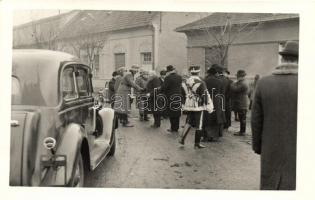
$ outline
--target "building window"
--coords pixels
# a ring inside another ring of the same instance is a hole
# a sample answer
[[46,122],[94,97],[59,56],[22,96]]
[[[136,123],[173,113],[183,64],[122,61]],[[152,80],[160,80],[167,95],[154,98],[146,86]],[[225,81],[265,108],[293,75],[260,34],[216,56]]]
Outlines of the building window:
[[114,54],[115,64],[115,68],[117,69],[121,67],[125,67],[125,53],[116,53]]
[[145,64],[144,65],[148,64],[152,64],[152,59],[151,52],[144,52],[142,53],[141,54],[141,64]]

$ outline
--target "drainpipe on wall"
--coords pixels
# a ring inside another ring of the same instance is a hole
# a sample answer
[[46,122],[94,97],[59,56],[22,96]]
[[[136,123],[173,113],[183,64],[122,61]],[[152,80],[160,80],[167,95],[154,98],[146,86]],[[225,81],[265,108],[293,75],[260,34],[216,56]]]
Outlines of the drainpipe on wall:
[[155,27],[153,24],[152,29],[152,56],[151,54],[152,58],[152,70],[156,69],[155,68]]
[[159,36],[158,38],[159,34],[159,25],[155,24],[152,24],[152,70],[155,70],[158,65],[158,52]]

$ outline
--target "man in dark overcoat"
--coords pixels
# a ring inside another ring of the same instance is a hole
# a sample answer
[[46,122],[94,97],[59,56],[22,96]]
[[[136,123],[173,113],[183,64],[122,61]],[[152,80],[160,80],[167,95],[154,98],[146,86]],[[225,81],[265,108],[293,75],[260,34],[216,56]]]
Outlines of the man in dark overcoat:
[[166,67],[167,74],[165,78],[162,87],[162,93],[166,96],[167,100],[167,104],[166,108],[167,114],[169,118],[171,127],[166,131],[173,132],[178,132],[181,113],[181,109],[182,95],[181,89],[182,77],[176,73],[176,72],[175,68],[171,65],[170,65]]
[[247,83],[245,79],[246,73],[244,70],[238,70],[236,75],[237,79],[237,81],[233,83],[232,83],[230,88],[234,95],[233,105],[233,109],[236,111],[239,118],[240,124],[240,131],[234,134],[236,136],[244,136],[246,131],[246,117],[248,106],[248,96],[249,88]]
[[230,127],[231,125],[231,95],[230,87],[233,82],[228,76],[230,73],[227,69],[219,65],[217,66],[218,76],[219,80],[221,80],[223,84],[224,103],[224,106],[225,122],[222,128],[226,129]]
[[153,128],[159,128],[161,124],[161,116],[165,107],[164,107],[166,104],[166,100],[164,96],[162,95],[161,95],[160,91],[162,83],[161,78],[156,75],[155,71],[149,71],[149,78],[146,86],[146,90],[149,102],[149,107],[148,105],[149,112],[153,114],[154,122],[154,124],[150,126]]
[[283,50],[279,52],[282,57],[282,64],[276,67],[271,75],[260,79],[257,84],[252,109],[252,118],[251,122],[253,138],[253,149],[256,153],[261,155],[261,173],[260,188],[263,190],[295,190],[296,186],[296,159],[297,125],[298,72],[298,43],[289,41],[286,44]]
[[214,110],[212,113],[205,112],[204,123],[204,134],[203,141],[206,142],[213,142],[218,140],[218,138],[222,136],[223,127],[224,121],[225,123],[224,112],[224,99],[223,88],[224,86],[222,81],[221,81],[217,78],[218,74],[217,68],[215,66],[211,66],[211,68],[207,70],[207,75],[205,79],[205,83],[209,93],[213,102]]

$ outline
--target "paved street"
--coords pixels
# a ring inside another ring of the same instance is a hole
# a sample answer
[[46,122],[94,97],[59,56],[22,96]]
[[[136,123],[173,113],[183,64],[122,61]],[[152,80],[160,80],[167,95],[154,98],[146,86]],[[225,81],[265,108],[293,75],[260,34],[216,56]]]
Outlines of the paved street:
[[238,130],[238,124],[234,121],[231,128],[224,135],[220,142],[206,144],[207,148],[198,150],[193,149],[193,132],[187,137],[185,147],[181,148],[177,141],[178,134],[169,134],[166,130],[169,125],[168,120],[163,120],[161,129],[151,129],[152,117],[149,122],[141,122],[135,117],[130,119],[136,126],[132,128],[124,128],[120,127],[117,132],[117,147],[115,156],[101,163],[95,171],[89,173],[85,183],[87,187],[133,188],[158,188],[225,189],[259,189],[259,156],[255,155],[251,150],[250,139],[250,135],[243,137],[237,137],[233,136],[233,132]]

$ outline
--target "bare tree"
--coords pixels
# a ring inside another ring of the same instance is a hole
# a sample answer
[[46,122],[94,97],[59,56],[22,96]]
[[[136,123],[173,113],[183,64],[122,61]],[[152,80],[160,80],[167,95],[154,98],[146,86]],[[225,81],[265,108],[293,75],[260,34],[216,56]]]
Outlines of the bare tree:
[[72,47],[74,53],[80,58],[84,54],[87,58],[87,63],[91,68],[94,73],[95,73],[95,61],[96,56],[100,54],[100,52],[104,46],[105,42],[105,37],[100,34],[87,34],[83,36],[73,39],[67,43]]
[[232,23],[233,20],[230,15],[225,15],[227,16],[222,15],[224,18],[225,24],[221,26],[209,27],[204,27],[197,30],[196,34],[201,31],[203,36],[205,37],[206,45],[208,53],[208,57],[206,59],[206,66],[210,66],[212,64],[219,64],[227,68],[227,58],[229,49],[240,36],[244,37],[248,37],[253,33],[261,26],[262,22],[258,20],[254,22],[238,23]]

